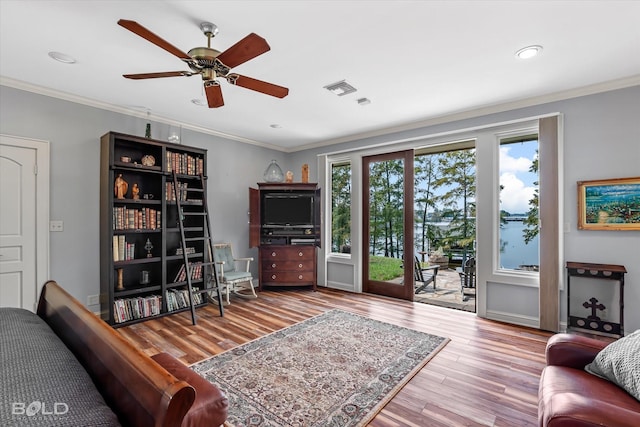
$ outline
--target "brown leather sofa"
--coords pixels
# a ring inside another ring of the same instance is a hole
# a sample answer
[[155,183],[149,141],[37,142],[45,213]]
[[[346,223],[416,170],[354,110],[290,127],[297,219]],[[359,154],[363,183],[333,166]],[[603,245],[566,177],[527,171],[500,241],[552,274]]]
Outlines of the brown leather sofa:
[[539,385],[539,399],[538,418],[540,427],[581,427],[585,426],[632,427],[640,427],[640,402],[615,384],[583,370],[608,343],[604,341],[571,334],[556,334],[549,339],[546,348],[546,359],[547,365],[543,370]]
[[[221,391],[171,355],[163,352],[149,357],[88,310],[54,281],[47,281],[40,296],[37,313],[78,360],[121,425],[135,427],[213,427],[222,425],[227,418],[229,401]],[[82,415],[83,407],[73,402],[71,413]],[[43,417],[41,425],[52,425],[50,418]],[[107,422],[94,420],[91,425],[111,425]],[[0,425],[5,425],[0,412]],[[85,422],[74,425],[90,425]],[[4,368],[5,360],[0,359]],[[32,341],[34,337],[26,337]],[[71,421],[64,425],[72,425]]]

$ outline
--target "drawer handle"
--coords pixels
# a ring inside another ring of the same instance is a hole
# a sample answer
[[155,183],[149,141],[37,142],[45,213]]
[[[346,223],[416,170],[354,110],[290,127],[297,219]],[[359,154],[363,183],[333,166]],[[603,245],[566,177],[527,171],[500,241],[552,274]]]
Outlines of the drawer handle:
[[270,266],[273,268],[276,268],[276,263],[274,263]]
[[298,267],[301,268],[303,267],[303,264],[299,264]]
[[275,274],[270,277],[275,280],[277,276]]
[[304,255],[302,254],[304,253],[300,252],[297,254],[301,257]]
[[273,257],[277,256],[276,255],[276,252],[272,252],[271,255]]
[[302,280],[303,276],[301,274],[300,276],[299,274],[298,279]]

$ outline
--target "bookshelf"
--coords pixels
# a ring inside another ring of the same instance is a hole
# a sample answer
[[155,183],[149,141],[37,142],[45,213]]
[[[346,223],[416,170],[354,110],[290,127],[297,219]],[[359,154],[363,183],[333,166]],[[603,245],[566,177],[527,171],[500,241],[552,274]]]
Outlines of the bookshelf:
[[[117,327],[184,310],[190,309],[181,243],[173,180],[173,170],[177,172],[180,202],[184,210],[202,207],[202,182],[198,174],[205,174],[207,150],[114,132],[109,132],[101,137],[100,186],[100,295],[101,317],[111,325]],[[195,265],[204,261],[204,242],[194,238],[187,248],[188,260]],[[204,235],[204,218],[196,218],[186,224],[190,237],[196,238]],[[206,271],[197,267],[192,270],[192,283],[195,289],[206,289]],[[197,306],[206,304],[205,295],[195,293],[194,298]]]

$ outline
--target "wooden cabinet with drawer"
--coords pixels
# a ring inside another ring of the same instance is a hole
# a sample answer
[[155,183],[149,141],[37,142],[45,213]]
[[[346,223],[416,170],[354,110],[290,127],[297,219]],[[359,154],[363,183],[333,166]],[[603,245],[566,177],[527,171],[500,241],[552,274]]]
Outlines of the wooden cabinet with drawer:
[[261,291],[263,286],[312,286],[316,291],[316,272],[317,264],[316,247],[311,245],[265,245],[260,247],[260,277],[259,288]]

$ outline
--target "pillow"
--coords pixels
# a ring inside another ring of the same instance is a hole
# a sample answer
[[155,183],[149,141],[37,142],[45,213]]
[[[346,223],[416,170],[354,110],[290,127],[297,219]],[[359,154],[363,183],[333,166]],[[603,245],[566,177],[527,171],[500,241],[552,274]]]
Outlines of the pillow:
[[585,370],[590,373],[610,381],[622,388],[635,398],[640,401],[640,328],[630,335],[623,337],[616,341],[608,345],[598,353],[593,362],[585,366]]

